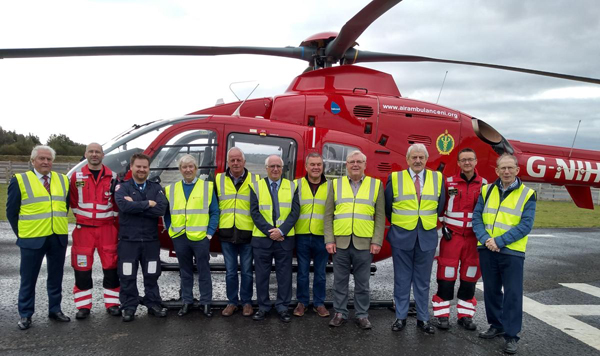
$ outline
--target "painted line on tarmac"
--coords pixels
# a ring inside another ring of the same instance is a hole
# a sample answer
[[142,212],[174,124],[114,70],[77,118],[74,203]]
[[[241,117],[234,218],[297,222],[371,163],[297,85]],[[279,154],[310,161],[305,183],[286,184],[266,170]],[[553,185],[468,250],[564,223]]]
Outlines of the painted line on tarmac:
[[530,234],[527,236],[532,237],[555,237],[555,235],[549,234]]
[[558,283],[561,285],[568,288],[574,289],[593,296],[600,298],[600,288],[588,284],[582,283]]
[[[547,305],[537,302],[530,298],[523,296],[523,311],[574,338],[600,351],[600,330],[588,324],[574,318],[572,316],[581,316],[600,315],[600,305]],[[600,288],[580,283],[562,283],[560,284],[570,288],[576,289],[589,294],[600,297]],[[483,290],[483,283],[479,281],[476,285],[478,289]]]

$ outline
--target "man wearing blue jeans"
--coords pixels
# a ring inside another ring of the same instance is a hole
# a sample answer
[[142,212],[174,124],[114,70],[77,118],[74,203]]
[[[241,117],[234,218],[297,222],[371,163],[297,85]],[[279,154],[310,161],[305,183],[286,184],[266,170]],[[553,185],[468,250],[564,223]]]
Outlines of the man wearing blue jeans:
[[313,309],[320,317],[326,317],[330,315],[324,305],[326,281],[326,266],[329,256],[324,244],[323,227],[323,218],[325,210],[325,203],[327,198],[328,184],[323,172],[323,159],[318,153],[314,152],[308,155],[305,161],[305,166],[307,173],[305,177],[296,180],[300,202],[300,216],[295,226],[296,234],[296,249],[298,265],[297,280],[297,295],[298,303],[292,314],[299,317],[303,316],[308,305],[310,296],[309,289],[309,276],[311,257],[314,262],[313,297]]
[[[243,306],[243,316],[249,316],[253,315],[252,302],[253,289],[252,252],[251,240],[254,224],[250,215],[250,190],[249,186],[259,180],[259,176],[248,172],[245,166],[245,156],[241,149],[233,146],[227,153],[227,168],[225,173],[216,174],[215,183],[220,210],[219,235],[226,268],[226,292],[228,300],[228,304],[222,312],[222,316],[231,316],[238,308],[240,298]],[[238,278],[238,255],[240,260],[241,274],[241,287]]]

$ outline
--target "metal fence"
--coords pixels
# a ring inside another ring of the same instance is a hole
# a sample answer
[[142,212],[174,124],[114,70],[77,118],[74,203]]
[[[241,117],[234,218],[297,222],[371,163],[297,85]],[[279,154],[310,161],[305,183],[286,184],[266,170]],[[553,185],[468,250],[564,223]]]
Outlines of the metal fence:
[[[0,162],[0,182],[8,183],[14,174],[24,172],[32,168],[29,162],[2,161]],[[53,165],[53,171],[66,174],[77,163],[58,163],[54,162]]]

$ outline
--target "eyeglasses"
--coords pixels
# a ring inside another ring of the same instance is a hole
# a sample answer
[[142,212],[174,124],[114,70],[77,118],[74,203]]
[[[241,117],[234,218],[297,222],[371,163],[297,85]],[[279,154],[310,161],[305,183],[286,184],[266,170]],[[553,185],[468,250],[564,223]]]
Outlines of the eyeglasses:
[[358,160],[354,160],[350,161],[347,161],[347,164],[353,165],[356,164],[362,164],[366,161]]
[[284,166],[280,165],[269,165],[266,167],[272,170],[276,169],[280,169]]
[[517,169],[517,167],[511,166],[509,167],[498,167],[498,170],[503,171],[507,170],[509,171],[513,171]]
[[475,159],[477,158],[468,158],[464,159],[460,159],[459,162],[464,163],[471,163],[477,160]]

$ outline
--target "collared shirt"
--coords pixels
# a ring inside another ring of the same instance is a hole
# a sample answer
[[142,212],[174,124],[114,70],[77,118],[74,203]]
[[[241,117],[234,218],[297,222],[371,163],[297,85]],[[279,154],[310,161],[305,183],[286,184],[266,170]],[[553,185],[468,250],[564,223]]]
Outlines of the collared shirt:
[[267,179],[269,183],[269,187],[268,187],[271,191],[272,189],[272,183],[275,183],[276,185],[276,190],[277,192],[281,184],[281,179],[280,179],[277,181],[273,181],[269,178],[267,178]]
[[423,189],[424,181],[425,169],[421,170],[418,174],[414,172],[410,167],[408,170],[410,175],[413,180],[414,183],[416,179],[417,174],[419,176],[420,190],[422,193]]
[[519,180],[517,177],[513,183],[512,183],[505,189],[503,184],[501,181],[500,184],[498,186],[502,195],[504,194],[504,192],[512,189],[518,186],[519,184]]
[[36,175],[42,184],[42,185],[44,184],[44,180],[43,178],[45,175],[48,179],[48,183],[50,184],[51,178],[51,173],[49,173],[46,175],[40,173],[34,168],[33,170]]
[[237,178],[232,175],[230,170],[227,171],[228,176],[232,179],[234,186],[237,186],[238,183],[245,178],[243,174],[238,177]]
[[355,198],[365,177],[364,173],[363,175],[359,181],[357,182],[353,181],[348,175],[349,182],[355,196]]

